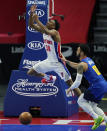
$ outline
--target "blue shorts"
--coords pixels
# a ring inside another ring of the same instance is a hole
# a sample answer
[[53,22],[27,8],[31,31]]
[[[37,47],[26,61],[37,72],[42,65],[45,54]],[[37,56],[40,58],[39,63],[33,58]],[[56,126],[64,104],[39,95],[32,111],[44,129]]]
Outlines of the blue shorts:
[[107,82],[105,81],[101,81],[96,83],[95,83],[90,86],[84,93],[84,99],[85,99],[92,102],[99,103],[104,96],[105,93],[107,93]]

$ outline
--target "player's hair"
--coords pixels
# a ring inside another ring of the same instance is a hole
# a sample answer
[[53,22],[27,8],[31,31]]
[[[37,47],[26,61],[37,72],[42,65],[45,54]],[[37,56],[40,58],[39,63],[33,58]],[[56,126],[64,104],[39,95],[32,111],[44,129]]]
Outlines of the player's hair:
[[90,49],[88,45],[84,44],[80,44],[79,46],[81,50],[82,51],[83,51],[86,56],[90,56]]
[[60,26],[59,22],[55,19],[54,22],[55,20],[55,29],[58,30],[59,30]]

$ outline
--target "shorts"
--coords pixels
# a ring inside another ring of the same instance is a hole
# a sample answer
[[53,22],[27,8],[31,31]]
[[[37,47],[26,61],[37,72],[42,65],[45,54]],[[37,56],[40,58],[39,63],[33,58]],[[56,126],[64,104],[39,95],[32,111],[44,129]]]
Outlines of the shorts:
[[34,65],[33,68],[34,70],[40,73],[45,73],[53,71],[59,75],[61,79],[63,79],[65,82],[71,79],[71,76],[68,70],[64,64],[60,62],[50,62],[50,61],[46,59],[46,60],[40,62]]
[[102,99],[104,96],[106,92],[107,94],[106,89],[107,91],[107,82],[105,81],[100,81],[102,82],[98,82],[93,85],[90,86],[84,93],[84,99],[85,99],[92,102],[99,103]]

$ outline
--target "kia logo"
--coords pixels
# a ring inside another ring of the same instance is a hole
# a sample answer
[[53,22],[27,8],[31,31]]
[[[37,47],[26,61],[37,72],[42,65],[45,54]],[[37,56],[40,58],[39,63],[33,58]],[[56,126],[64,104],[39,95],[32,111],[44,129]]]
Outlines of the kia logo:
[[[35,13],[39,16],[37,17],[41,17],[45,15],[45,12],[44,11],[40,9],[36,9]],[[28,15],[30,15],[30,9],[28,12]]]
[[30,32],[34,32],[37,33],[39,31],[37,31],[29,26],[28,25],[28,29]]
[[39,50],[43,48],[44,48],[44,44],[42,42],[38,41],[31,41],[30,44],[29,42],[27,46],[29,46],[27,47],[33,50]]

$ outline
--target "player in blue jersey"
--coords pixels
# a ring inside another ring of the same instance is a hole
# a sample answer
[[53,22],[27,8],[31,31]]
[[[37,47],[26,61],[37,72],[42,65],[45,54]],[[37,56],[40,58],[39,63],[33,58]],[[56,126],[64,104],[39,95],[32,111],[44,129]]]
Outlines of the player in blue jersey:
[[[44,60],[39,62],[40,63],[35,64],[32,68],[28,70],[27,74],[30,75],[41,77],[43,78],[42,81],[43,83],[54,82],[55,82],[56,78],[57,77],[52,75],[48,75],[45,73],[52,71],[56,72],[60,77],[62,79],[70,86],[73,83],[72,80],[71,76],[65,65],[63,63],[61,59],[63,56],[61,52],[61,40],[60,35],[58,31],[58,30],[60,26],[57,20],[49,20],[46,25],[43,25],[39,19],[36,13],[35,14],[36,6],[37,5],[32,5],[30,9],[29,26],[34,29],[42,33],[43,35],[44,44],[47,56],[47,59]],[[73,91],[79,96],[81,93],[80,89],[78,88]]]
[[92,116],[94,120],[94,124],[92,128],[92,130],[95,130],[101,124],[104,119],[106,123],[106,127],[105,131],[107,131],[107,117],[104,113],[102,109],[98,107],[98,103],[100,102],[103,97],[106,92],[107,94],[107,83],[102,75],[96,66],[93,60],[89,57],[88,57],[90,50],[88,46],[86,45],[81,44],[77,49],[77,51],[76,53],[79,58],[81,62],[80,63],[76,63],[69,61],[65,59],[62,59],[67,63],[73,68],[77,69],[77,75],[75,80],[71,87],[67,90],[67,94],[69,94],[70,91],[79,87],[80,86],[83,75],[85,76],[85,77],[88,81],[90,85],[88,89],[82,94],[80,96],[78,99],[78,103],[81,108],[86,112]]

